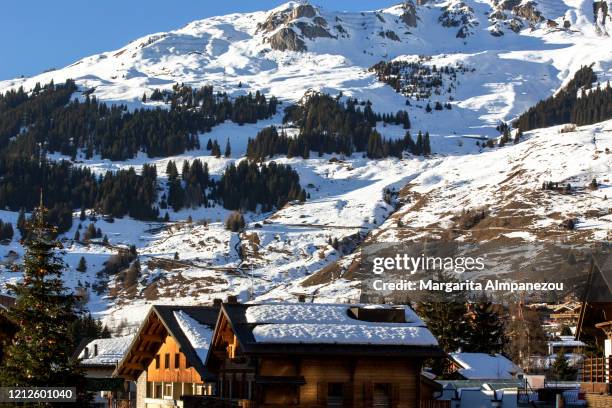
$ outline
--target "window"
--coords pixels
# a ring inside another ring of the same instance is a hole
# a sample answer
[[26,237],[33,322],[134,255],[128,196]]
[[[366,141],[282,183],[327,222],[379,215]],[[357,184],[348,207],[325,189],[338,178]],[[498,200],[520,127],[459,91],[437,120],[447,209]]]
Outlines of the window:
[[180,354],[178,353],[176,353],[174,357],[175,357],[175,363],[174,367],[177,369],[180,368]]
[[169,384],[165,384],[165,388],[164,397],[171,397],[173,396],[172,389],[172,385],[171,383]]
[[94,357],[98,355],[98,345],[96,344],[94,344],[94,351],[93,355]]
[[160,368],[160,357],[161,356],[157,355],[155,357],[155,368],[158,369]]
[[344,383],[328,383],[327,398],[327,407],[337,407],[339,408],[343,406],[344,398]]
[[164,368],[169,369],[170,367],[170,354],[168,353],[166,353],[164,357]]

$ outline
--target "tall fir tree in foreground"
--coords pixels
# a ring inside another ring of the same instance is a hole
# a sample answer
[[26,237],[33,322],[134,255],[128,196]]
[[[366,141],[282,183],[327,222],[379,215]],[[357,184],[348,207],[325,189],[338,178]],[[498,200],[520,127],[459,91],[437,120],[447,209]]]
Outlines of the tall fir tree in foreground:
[[[461,291],[454,291],[456,292],[443,294],[435,293],[427,294],[417,305],[419,314],[426,322],[427,326],[437,339],[440,346],[445,352],[450,353],[460,351],[465,345],[468,334],[469,327],[466,318],[467,309],[466,302],[466,294]],[[436,359],[428,362],[431,367],[436,374],[441,375],[448,374],[451,370],[450,364],[448,359]],[[440,271],[434,277],[434,281],[447,283],[452,282],[457,282],[457,279],[448,272]]]
[[473,305],[473,309],[469,321],[469,334],[465,345],[464,350],[468,352],[476,352],[492,354],[499,353],[503,350],[506,341],[504,329],[504,323],[501,317],[495,309],[495,306],[488,298],[484,297]]
[[62,275],[65,266],[57,253],[62,246],[54,237],[57,230],[44,221],[45,208],[41,205],[27,225],[27,236],[23,242],[25,249],[23,268],[23,281],[17,285],[7,285],[16,297],[16,303],[8,312],[9,318],[18,325],[19,329],[12,343],[6,349],[0,372],[0,382],[5,386],[77,386],[82,402],[73,406],[82,406],[86,404],[86,398],[83,391],[84,378],[78,367],[78,361],[71,359],[74,346],[70,340],[69,325],[76,318],[74,310],[75,296],[64,287]]

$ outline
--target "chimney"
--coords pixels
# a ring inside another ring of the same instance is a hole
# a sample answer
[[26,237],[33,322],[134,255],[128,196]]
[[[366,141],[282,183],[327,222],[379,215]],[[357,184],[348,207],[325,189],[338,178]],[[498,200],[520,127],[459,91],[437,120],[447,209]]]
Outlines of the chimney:
[[226,303],[229,304],[236,304],[238,303],[237,296],[235,295],[228,295]]
[[304,294],[300,294],[299,296],[298,294],[298,302],[303,303],[307,302],[306,301],[306,296]]
[[213,306],[216,307],[221,307],[222,303],[222,299],[218,298],[214,298],[216,299],[213,299]]

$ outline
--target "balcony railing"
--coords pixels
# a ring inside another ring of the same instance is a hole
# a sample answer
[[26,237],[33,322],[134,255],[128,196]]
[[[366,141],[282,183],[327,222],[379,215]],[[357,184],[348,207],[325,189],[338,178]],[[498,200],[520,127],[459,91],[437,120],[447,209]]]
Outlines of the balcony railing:
[[579,379],[585,383],[610,383],[611,381],[612,357],[595,357],[586,359],[583,361],[582,366],[579,370]]

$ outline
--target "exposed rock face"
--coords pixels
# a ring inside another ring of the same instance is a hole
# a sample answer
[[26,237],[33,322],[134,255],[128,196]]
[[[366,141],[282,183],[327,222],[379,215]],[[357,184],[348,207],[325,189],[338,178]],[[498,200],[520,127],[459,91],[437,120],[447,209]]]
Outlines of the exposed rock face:
[[490,31],[492,35],[497,36],[503,35],[503,29],[504,27],[516,33],[528,26],[532,27],[547,20],[537,8],[537,3],[533,1],[522,2],[521,0],[502,0],[497,2],[493,11],[488,17],[493,26]]
[[332,36],[327,30],[320,25],[314,25],[299,21],[294,25],[299,28],[301,32],[301,34],[310,39],[313,39],[319,37],[326,37],[331,38]]
[[471,29],[479,24],[474,15],[474,10],[462,1],[458,1],[450,4],[443,8],[443,12],[439,18],[440,24],[445,27],[460,27],[456,35],[459,38],[465,38],[471,34]]
[[609,8],[608,3],[604,0],[600,0],[593,3],[594,22],[597,29],[601,34],[606,33],[607,31],[606,23],[612,22],[612,18],[609,13]]
[[308,18],[312,18],[316,16],[317,12],[315,8],[308,4],[300,5],[296,7],[270,14],[264,23],[258,24],[258,29],[266,32],[270,32],[275,30],[282,25],[303,17]]
[[264,38],[273,49],[283,51],[287,50],[296,51],[307,51],[305,38],[312,40],[316,38],[335,38],[327,29],[329,23],[321,16],[316,8],[308,4],[303,4],[298,6],[290,8],[270,14],[264,22],[258,24],[257,31],[272,34]]
[[384,31],[378,32],[381,37],[390,39],[394,41],[401,41],[397,34],[393,31],[391,30],[388,30]]
[[526,3],[520,5],[513,8],[512,11],[515,15],[524,19],[532,24],[536,24],[541,22],[545,20],[544,16],[542,14],[536,7],[536,3],[530,1]]
[[515,18],[506,23],[506,24],[513,32],[518,33],[524,28],[524,24],[523,23],[520,19]]
[[306,47],[305,43],[296,33],[293,29],[285,27],[280,29],[273,35],[268,38],[268,41],[273,49],[281,51],[289,50],[294,51],[306,51]]
[[408,0],[401,5],[404,10],[405,11],[401,14],[400,18],[404,23],[410,27],[417,27],[417,22],[418,18],[416,10],[416,6],[412,0]]
[[505,10],[510,11],[514,8],[520,5],[521,1],[522,0],[502,0],[496,4],[498,10]]

